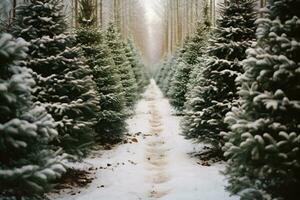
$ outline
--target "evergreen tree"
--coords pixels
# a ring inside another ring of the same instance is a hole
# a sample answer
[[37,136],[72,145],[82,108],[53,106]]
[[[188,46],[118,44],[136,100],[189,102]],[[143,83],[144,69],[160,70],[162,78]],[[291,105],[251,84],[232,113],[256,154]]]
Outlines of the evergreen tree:
[[[97,139],[102,142],[114,142],[122,137],[122,134],[125,130],[125,116],[124,112],[125,106],[125,99],[118,70],[115,65],[111,55],[103,33],[94,26],[88,23],[85,23],[84,20],[80,20],[82,27],[76,30],[77,40],[78,44],[80,45],[86,59],[93,72],[94,79],[97,85],[97,89],[100,95],[100,104],[101,110],[98,114],[96,127]],[[82,7],[89,6],[84,4]]]
[[255,19],[254,4],[252,0],[228,0],[221,10],[221,17],[218,21],[219,27],[216,29],[207,49],[208,53],[208,58],[201,75],[199,84],[200,88],[196,86],[194,92],[199,94],[193,96],[197,98],[196,105],[197,114],[195,119],[188,120],[191,124],[185,123],[185,132],[188,138],[190,137],[211,145],[213,153],[222,154],[221,148],[224,142],[219,132],[228,130],[228,125],[223,121],[226,114],[236,102],[237,96],[235,82],[235,78],[242,73],[243,69],[239,61],[243,60],[246,56],[245,51],[250,45],[254,37],[254,23]]
[[166,64],[165,74],[162,78],[163,80],[161,82],[161,89],[165,96],[169,97],[169,91],[173,77],[176,71],[176,69],[178,65],[178,60],[179,50],[177,50],[168,61],[167,66]]
[[61,0],[29,0],[29,3],[19,8],[17,15],[17,19],[13,31],[16,36],[22,37],[31,43],[29,50],[30,58],[26,66],[30,68],[36,73],[36,79],[38,87],[34,92],[37,102],[46,103],[47,109],[58,123],[58,129],[59,135],[57,144],[63,147],[69,152],[80,153],[80,149],[93,140],[94,130],[94,126],[96,122],[96,115],[98,111],[99,97],[96,88],[96,84],[92,78],[92,72],[89,67],[83,63],[80,54],[79,49],[75,47],[76,44],[74,36],[65,33],[67,27],[65,21],[65,17],[62,13],[63,6]]
[[162,63],[161,62],[161,66],[160,64],[157,73],[156,71],[156,75],[155,79],[157,84],[161,89],[162,87],[162,83],[165,78],[165,76],[167,72],[168,60],[166,59],[164,59]]
[[247,51],[248,58],[243,62],[245,73],[237,78],[237,82],[239,86],[239,94],[241,98],[240,107],[234,107],[231,112],[227,114],[226,122],[230,124],[231,131],[224,133],[227,142],[224,148],[225,154],[230,161],[226,171],[230,184],[228,188],[233,194],[238,194],[243,200],[258,199],[256,200],[269,199],[295,200],[300,196],[300,127],[300,76],[299,72],[300,64],[300,0],[274,0],[268,9],[264,9],[263,17],[257,19],[257,43]]
[[138,52],[132,40],[128,40],[127,45],[126,51],[126,55],[133,69],[133,70],[138,87],[138,93],[141,93],[146,85],[147,84],[146,79],[145,73],[143,72],[145,68],[141,60],[141,57]]
[[196,77],[190,77],[192,71],[196,66],[199,57],[204,54],[204,47],[208,38],[207,37],[207,27],[203,26],[202,24],[198,23],[197,30],[191,37],[187,39],[180,53],[179,57],[177,61],[178,65],[171,81],[169,90],[168,95],[170,98],[170,102],[174,107],[180,111],[184,110],[184,105],[186,101],[186,97],[188,89],[189,81]]
[[158,71],[157,72],[156,78],[157,84],[160,88],[165,96],[167,96],[169,95],[168,90],[169,92],[171,82],[173,77],[176,70],[177,62],[177,51],[175,54],[170,57],[166,58],[165,59],[162,63]]
[[22,39],[13,39],[11,35],[1,33],[0,38],[0,134],[0,196],[15,196],[17,200],[25,197],[29,199],[36,199],[49,188],[51,183],[62,175],[66,171],[61,163],[61,159],[53,152],[49,149],[49,142],[57,136],[56,125],[52,117],[47,113],[43,107],[33,105],[31,91],[35,83],[28,69],[20,66],[22,60],[26,57],[27,43]]
[[198,58],[202,56],[205,52],[205,48],[207,43],[209,30],[209,27],[199,22],[197,24],[195,33],[193,33],[193,35],[186,39],[185,45],[184,47],[185,51],[182,54],[182,58],[187,64],[191,65],[195,65],[199,63],[199,62]]
[[119,32],[116,26],[112,23],[110,23],[107,30],[106,35],[107,42],[109,47],[112,54],[112,57],[121,77],[121,81],[123,88],[123,92],[125,96],[126,102],[127,107],[132,107],[135,102],[137,98],[137,92],[138,88],[133,69],[127,57],[126,58],[126,53],[125,46],[122,40]]
[[184,118],[182,122],[183,129],[183,133],[187,139],[196,139],[199,137],[198,132],[199,127],[201,122],[201,117],[203,106],[203,97],[202,99],[203,91],[203,87],[205,87],[205,85],[206,81],[202,75],[203,71],[206,66],[207,62],[207,58],[205,55],[201,55],[203,56],[199,58],[199,63],[191,73],[190,77],[190,81],[187,86],[189,91],[186,95],[186,101],[184,105],[184,109],[185,114]]
[[174,73],[173,79],[171,81],[170,88],[168,92],[168,96],[170,97],[170,102],[177,110],[182,111],[184,104],[186,100],[185,95],[187,91],[187,85],[189,80],[189,76],[191,69],[191,65],[188,64],[183,61],[179,61],[179,62],[177,65],[176,70]]

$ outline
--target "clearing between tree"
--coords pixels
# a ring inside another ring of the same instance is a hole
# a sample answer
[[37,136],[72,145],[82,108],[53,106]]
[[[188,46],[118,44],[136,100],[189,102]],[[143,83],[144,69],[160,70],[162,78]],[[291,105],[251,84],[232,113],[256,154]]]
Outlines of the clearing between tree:
[[225,166],[221,163],[217,163],[210,166],[201,166],[197,158],[190,156],[194,153],[199,152],[204,146],[195,144],[190,141],[186,140],[181,136],[179,127],[180,117],[172,115],[173,111],[167,99],[164,98],[161,92],[153,80],[136,107],[136,113],[132,118],[127,121],[129,133],[126,142],[110,150],[96,152],[81,163],[76,164],[75,168],[84,170],[93,169],[95,174],[95,178],[91,184],[84,188],[79,188],[65,189],[59,194],[51,194],[49,199],[66,200],[96,200],[100,199],[111,200],[148,200],[152,199],[169,200],[233,200],[238,198],[230,197],[224,189],[226,182],[220,172]]

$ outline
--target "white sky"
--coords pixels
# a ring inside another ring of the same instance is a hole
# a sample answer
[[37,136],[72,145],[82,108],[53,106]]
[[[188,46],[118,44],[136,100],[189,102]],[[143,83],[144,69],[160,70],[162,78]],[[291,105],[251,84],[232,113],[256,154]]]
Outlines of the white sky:
[[159,54],[159,50],[161,46],[161,31],[162,20],[159,15],[161,7],[160,6],[161,0],[139,0],[143,6],[145,10],[147,23],[146,24],[148,31],[148,45],[147,43],[148,51],[148,56],[150,63],[154,63],[158,61],[157,55],[158,56]]
[[157,14],[157,11],[156,10],[158,6],[157,6],[160,0],[140,0],[145,9],[147,18],[148,18],[148,22],[151,23],[155,22],[160,19],[159,18]]

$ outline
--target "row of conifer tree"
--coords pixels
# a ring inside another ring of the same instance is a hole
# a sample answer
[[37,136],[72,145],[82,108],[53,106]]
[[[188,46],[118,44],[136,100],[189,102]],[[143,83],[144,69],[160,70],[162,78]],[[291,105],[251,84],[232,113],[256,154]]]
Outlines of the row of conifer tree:
[[270,1],[268,6],[257,13],[255,7],[255,2],[251,0],[229,0],[220,7],[220,16],[217,28],[211,28],[205,24],[198,23],[196,32],[169,58],[164,61],[156,75],[157,82],[174,107],[184,115],[182,123],[183,134],[187,138],[210,145],[212,155],[224,156],[228,166],[224,172],[229,182],[227,188],[232,194],[237,195],[244,200],[296,200],[300,195],[300,83],[300,0],[276,0]]
[[81,1],[80,27],[74,31],[68,29],[63,10],[62,0],[31,0],[17,9],[17,15],[12,25],[5,32],[3,26],[0,36],[0,176],[0,198],[17,199],[43,199],[42,195],[67,171],[63,163],[65,159],[84,156],[92,144],[98,143],[117,142],[121,140],[126,128],[125,119],[131,115],[130,111],[146,84],[146,80],[140,56],[132,41],[124,42],[116,26],[112,22],[105,31],[97,29],[92,20],[89,8],[91,1],[87,0]]

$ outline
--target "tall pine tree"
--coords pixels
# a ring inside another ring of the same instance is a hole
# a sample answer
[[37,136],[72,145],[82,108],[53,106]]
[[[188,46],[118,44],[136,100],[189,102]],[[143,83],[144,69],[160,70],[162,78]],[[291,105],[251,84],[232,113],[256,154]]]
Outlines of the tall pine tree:
[[10,34],[0,34],[0,133],[0,196],[15,196],[17,200],[25,198],[28,199],[36,199],[47,190],[50,188],[52,182],[61,176],[65,171],[60,159],[55,153],[50,150],[49,142],[57,136],[56,125],[52,117],[48,114],[44,108],[33,104],[32,99],[31,90],[35,83],[28,68],[20,67],[21,61],[26,57],[27,43],[22,39],[14,40]]
[[138,52],[138,51],[134,45],[133,41],[128,39],[126,51],[126,55],[133,69],[138,88],[138,93],[141,93],[144,89],[147,83],[146,77],[144,72],[145,68],[145,67],[142,62],[141,57]]
[[[96,82],[98,91],[100,95],[100,105],[101,109],[97,116],[97,122],[96,126],[97,140],[101,142],[114,142],[118,140],[122,137],[122,134],[125,130],[125,99],[119,73],[113,60],[110,51],[106,42],[104,34],[102,31],[98,30],[96,26],[90,23],[91,20],[86,20],[91,18],[90,14],[92,9],[90,4],[83,1],[81,5],[81,12],[80,16],[85,19],[80,20],[81,27],[76,30],[77,41],[80,46],[87,61],[93,72],[94,81]],[[89,13],[84,13],[87,9]]]
[[162,87],[163,81],[165,77],[166,72],[167,74],[168,63],[169,65],[168,60],[166,57],[159,66],[157,71],[156,72],[155,79],[157,84],[161,89]]
[[205,52],[205,48],[207,43],[207,41],[209,38],[208,33],[209,35],[209,26],[206,25],[200,22],[198,22],[196,28],[195,33],[194,33],[188,38],[187,39],[185,46],[185,52],[182,53],[182,58],[187,64],[192,65],[198,64],[199,62],[198,58],[202,56]]
[[167,59],[167,64],[166,62],[164,73],[161,78],[160,83],[161,84],[160,86],[162,91],[165,95],[165,96],[169,97],[169,92],[172,80],[173,77],[176,71],[177,65],[178,67],[178,61],[180,50],[179,48],[171,57]]
[[183,109],[184,104],[186,100],[185,96],[187,91],[187,85],[189,80],[189,76],[191,71],[191,65],[190,65],[185,62],[181,60],[178,60],[176,65],[176,70],[173,75],[173,77],[171,81],[170,86],[168,93],[168,95],[170,98],[170,102],[177,110],[182,111]]
[[220,155],[222,154],[221,148],[224,142],[220,134],[223,131],[228,130],[228,125],[223,121],[226,114],[236,102],[237,97],[235,82],[235,78],[243,72],[242,66],[239,61],[243,60],[246,56],[245,51],[250,45],[254,37],[254,23],[255,19],[254,4],[252,0],[230,0],[225,3],[221,10],[221,17],[218,21],[218,28],[216,29],[207,49],[208,53],[208,59],[202,72],[200,79],[200,88],[196,86],[194,92],[198,93],[196,109],[199,115],[195,115],[196,118],[189,120],[191,124],[185,123],[184,129],[188,138],[192,138],[211,145],[212,151]]
[[196,31],[191,37],[187,39],[182,49],[177,62],[178,66],[177,67],[170,84],[170,88],[168,93],[170,98],[170,102],[177,110],[181,111],[184,109],[184,105],[186,101],[186,97],[188,90],[189,81],[191,80],[190,74],[196,66],[199,61],[198,58],[204,54],[204,49],[206,42],[208,38],[207,35],[208,27],[207,27],[200,23],[198,23]]
[[133,106],[135,102],[137,99],[137,92],[138,88],[135,76],[133,70],[133,69],[127,57],[126,58],[126,53],[125,46],[123,42],[119,31],[117,27],[112,23],[110,23],[106,32],[106,37],[108,45],[112,54],[112,57],[121,77],[121,81],[123,88],[123,92],[125,96],[127,108]]
[[13,32],[17,36],[22,37],[30,42],[29,54],[30,56],[27,66],[32,69],[36,74],[36,79],[38,86],[34,93],[37,102],[46,103],[48,110],[58,123],[59,136],[57,142],[57,144],[63,147],[69,152],[80,153],[80,148],[93,141],[94,131],[94,126],[96,122],[96,117],[99,107],[99,96],[96,90],[96,85],[92,78],[92,72],[89,67],[83,63],[78,47],[76,49],[75,37],[65,32],[67,28],[64,15],[62,14],[63,8],[62,1],[58,0],[30,0],[27,4],[20,7],[17,13],[17,17]]
[[224,148],[225,154],[230,161],[226,171],[230,184],[228,188],[233,194],[238,194],[243,200],[258,199],[276,199],[293,200],[299,198],[300,178],[300,77],[300,12],[300,0],[274,0],[270,6],[264,10],[262,17],[257,20],[257,42],[253,48],[248,49],[247,53],[248,57],[243,63],[245,73],[237,79],[242,106],[233,108],[231,112],[227,114],[226,121],[231,127],[231,131],[224,134],[227,142]]

